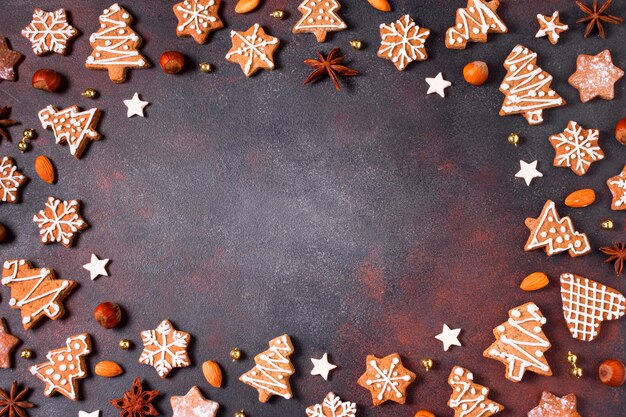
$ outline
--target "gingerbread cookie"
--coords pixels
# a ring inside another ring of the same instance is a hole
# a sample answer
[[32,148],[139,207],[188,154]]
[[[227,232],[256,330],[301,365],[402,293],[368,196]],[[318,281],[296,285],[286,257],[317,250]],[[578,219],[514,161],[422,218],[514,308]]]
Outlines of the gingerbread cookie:
[[30,24],[21,31],[22,36],[29,40],[32,44],[33,53],[39,56],[48,54],[52,52],[64,55],[66,54],[68,41],[72,39],[78,35],[78,31],[68,23],[66,12],[64,9],[59,9],[53,12],[49,12],[36,8],[33,13],[32,20]]
[[12,158],[8,157],[3,157],[0,161],[0,202],[17,203],[19,198],[18,191],[21,185],[27,181],[27,177],[21,174],[17,169]]
[[99,140],[101,136],[96,130],[97,125],[101,114],[99,109],[93,108],[80,112],[78,107],[74,105],[61,110],[51,105],[49,105],[38,113],[39,119],[44,129],[52,129],[54,133],[57,144],[67,143],[69,146],[70,154],[77,158],[81,157],[89,142]]
[[455,26],[448,29],[446,33],[445,42],[447,48],[452,49],[465,49],[467,42],[478,42],[483,43],[487,42],[487,33],[505,33],[509,31],[496,12],[499,6],[499,0],[483,1],[485,0],[468,0],[467,7],[457,9]]
[[7,39],[4,37],[0,36],[0,80],[15,81],[16,77],[16,68],[23,58],[23,55],[20,53],[11,49],[8,44]]
[[325,42],[327,33],[331,31],[340,31],[347,28],[347,26],[337,13],[341,6],[338,0],[305,0],[298,6],[298,10],[302,13],[302,16],[293,28],[293,33],[305,33],[309,32],[315,34],[318,43]]
[[563,397],[558,397],[547,391],[543,391],[539,405],[528,412],[527,417],[581,417],[577,410],[577,399],[575,394],[569,394]]
[[574,338],[584,341],[591,341],[596,338],[600,330],[600,326],[603,321],[620,319],[626,312],[626,299],[623,294],[613,288],[607,287],[595,281],[568,273],[560,275],[561,289],[561,294],[564,316],[571,334]]
[[50,196],[45,205],[44,209],[39,211],[32,219],[40,229],[40,239],[42,243],[47,244],[58,242],[69,248],[73,246],[75,235],[88,227],[88,223],[80,216],[80,204],[79,200],[62,201]]
[[178,20],[176,32],[177,36],[182,37],[190,36],[199,44],[205,43],[208,36],[211,32],[221,28],[224,26],[218,14],[221,0],[185,0],[173,6],[173,11]]
[[488,398],[490,389],[484,386],[478,384],[473,381],[473,374],[468,370],[459,366],[454,366],[448,378],[448,383],[453,391],[447,405],[455,411],[454,417],[488,417],[501,411],[505,408],[502,405],[493,401]]
[[553,77],[536,65],[537,54],[522,45],[516,45],[503,64],[508,73],[498,89],[506,96],[499,113],[502,116],[517,114],[522,114],[530,125],[535,125],[543,122],[543,110],[564,105],[566,102],[550,87]]
[[173,417],[215,417],[219,408],[219,404],[215,401],[207,400],[201,393],[197,386],[193,386],[185,396],[172,396],[170,402],[173,412]]
[[606,183],[612,194],[612,202],[611,206],[612,210],[626,210],[626,164],[620,174],[616,176],[609,178]]
[[7,328],[6,320],[0,316],[0,368],[6,369],[12,367],[12,353],[15,348],[21,343],[20,339],[11,334]]
[[150,63],[138,50],[142,40],[130,27],[133,17],[125,10],[116,3],[103,11],[103,14],[99,17],[100,29],[91,35],[89,39],[94,51],[86,60],[86,69],[107,70],[110,80],[116,83],[125,82],[127,69],[140,69],[150,67]]
[[87,377],[87,370],[85,360],[85,356],[91,353],[91,340],[89,334],[84,333],[69,337],[66,341],[66,346],[49,352],[46,356],[47,362],[36,365],[29,368],[30,372],[45,383],[44,395],[48,397],[57,392],[74,401],[79,398],[78,387],[78,380],[83,379]]
[[520,382],[527,370],[541,375],[551,376],[552,372],[543,353],[552,346],[543,332],[542,327],[547,321],[539,309],[534,303],[530,302],[510,310],[508,321],[500,325],[493,330],[496,341],[484,351],[483,356],[500,361],[506,365],[506,378],[514,382]]
[[35,326],[39,320],[46,316],[52,320],[56,320],[62,317],[65,311],[62,302],[70,293],[77,284],[73,281],[56,279],[54,270],[46,268],[35,268],[28,260],[6,260],[3,265],[2,284],[9,287],[11,291],[10,306],[15,309],[21,309],[22,323],[25,329],[29,329]]
[[153,330],[141,331],[141,337],[144,347],[138,362],[154,367],[161,378],[166,378],[173,368],[186,367],[190,365],[190,361],[187,352],[187,347],[191,339],[191,335],[185,331],[176,330],[169,320],[164,320]]
[[264,403],[268,401],[273,395],[277,395],[286,399],[292,399],[292,393],[289,381],[289,377],[295,373],[295,369],[291,363],[289,357],[293,354],[294,350],[290,337],[286,334],[269,341],[269,348],[255,356],[255,367],[239,377],[240,381],[257,389],[259,396],[259,401]]
[[590,252],[591,248],[586,234],[575,231],[570,218],[566,216],[561,219],[557,213],[554,201],[548,200],[545,204],[539,218],[527,218],[524,223],[530,230],[530,234],[523,250],[528,251],[544,247],[547,255],[551,256],[568,250],[571,257],[581,256]]
[[412,372],[403,366],[400,356],[396,353],[380,358],[378,358],[373,355],[368,355],[366,359],[366,370],[361,376],[357,382],[358,384],[371,392],[373,406],[377,406],[390,400],[403,405],[406,401],[406,389],[416,380],[416,375]]
[[355,403],[347,401],[341,401],[341,398],[330,391],[321,404],[317,404],[307,407],[306,412],[307,417],[355,417],[357,409]]
[[570,85],[579,90],[580,98],[581,102],[585,103],[597,97],[607,100],[612,100],[614,97],[614,84],[624,75],[624,71],[614,65],[609,50],[605,50],[595,56],[580,54],[577,59],[577,68],[575,73],[569,77],[568,81]]
[[266,34],[263,28],[259,24],[255,24],[244,32],[231,31],[231,35],[232,47],[225,57],[228,61],[239,64],[245,75],[249,77],[259,70],[262,69],[274,70],[273,54],[281,43],[279,39]]
[[403,71],[412,61],[423,61],[427,59],[428,55],[424,46],[426,40],[430,34],[429,30],[418,26],[408,14],[403,16],[395,22],[388,24],[381,24],[380,29],[381,43],[377,55],[382,58],[387,59],[392,61],[398,70]]
[[568,25],[561,23],[560,20],[559,11],[554,11],[551,16],[547,16],[540,14],[537,15],[537,19],[540,27],[539,31],[534,35],[538,38],[547,36],[551,44],[555,45],[558,41],[561,33],[569,29]]
[[584,175],[592,163],[604,159],[604,154],[598,144],[599,136],[599,130],[595,129],[584,129],[574,121],[570,121],[566,129],[561,133],[550,136],[549,140],[556,152],[553,164],[556,167],[568,167],[575,173],[580,176]]

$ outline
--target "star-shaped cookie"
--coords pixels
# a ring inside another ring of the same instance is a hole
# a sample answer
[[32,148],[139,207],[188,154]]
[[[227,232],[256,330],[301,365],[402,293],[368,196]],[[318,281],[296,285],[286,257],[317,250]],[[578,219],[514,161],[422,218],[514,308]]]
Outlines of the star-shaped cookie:
[[607,100],[612,100],[614,97],[614,84],[624,75],[624,71],[617,67],[613,64],[611,54],[609,50],[605,50],[595,56],[580,54],[577,59],[577,71],[568,78],[569,84],[579,90],[581,102],[585,103],[597,97]]
[[555,11],[551,16],[547,16],[540,14],[537,15],[537,20],[539,24],[539,30],[536,34],[536,37],[542,37],[547,36],[551,44],[555,45],[558,41],[561,33],[569,29],[568,25],[561,23],[560,20],[559,11]]
[[11,357],[14,349],[21,341],[20,339],[12,335],[7,328],[6,322],[4,318],[0,318],[0,368],[11,368],[12,364]]
[[211,32],[221,28],[224,26],[218,14],[221,0],[185,0],[173,6],[173,11],[178,20],[176,31],[177,36],[182,37],[190,36],[199,44],[205,43],[208,36]]
[[21,31],[22,35],[32,43],[32,48],[34,53],[39,56],[45,55],[52,52],[64,55],[67,53],[67,45],[70,40],[78,35],[78,31],[73,26],[68,23],[67,15],[65,9],[60,9],[50,12],[37,8],[33,12],[31,23]]
[[558,167],[568,167],[575,173],[580,176],[584,175],[587,171],[592,163],[602,160],[605,156],[598,143],[599,137],[599,129],[585,129],[574,121],[570,121],[564,132],[549,136],[549,140],[553,147],[556,153],[553,162],[553,166]]
[[205,399],[199,390],[197,386],[193,386],[185,396],[171,396],[170,403],[173,410],[173,417],[215,417],[219,406],[217,402]]
[[153,330],[141,331],[141,337],[144,347],[138,362],[154,367],[161,378],[165,378],[170,373],[173,368],[186,367],[190,365],[190,361],[187,352],[187,348],[192,336],[189,333],[175,329],[170,320],[164,320]]
[[626,164],[622,171],[619,175],[612,177],[607,180],[607,184],[613,196],[611,208],[614,210],[626,210]]
[[366,370],[358,380],[358,384],[367,389],[371,392],[373,405],[377,406],[389,400],[402,404],[406,403],[406,391],[408,387],[416,378],[415,374],[403,366],[399,354],[395,353],[382,358],[378,358],[373,355],[368,355],[366,361]]
[[577,410],[576,404],[577,400],[575,394],[569,394],[562,397],[558,397],[548,391],[544,391],[539,405],[528,412],[528,417],[581,417]]
[[259,24],[255,24],[245,32],[231,31],[231,35],[232,47],[225,57],[228,61],[239,64],[245,75],[249,77],[259,70],[262,69],[274,70],[273,54],[281,43],[279,39],[266,34],[263,29]]
[[0,80],[14,81],[16,77],[15,69],[24,56],[20,53],[11,49],[10,48],[5,37],[0,36]]

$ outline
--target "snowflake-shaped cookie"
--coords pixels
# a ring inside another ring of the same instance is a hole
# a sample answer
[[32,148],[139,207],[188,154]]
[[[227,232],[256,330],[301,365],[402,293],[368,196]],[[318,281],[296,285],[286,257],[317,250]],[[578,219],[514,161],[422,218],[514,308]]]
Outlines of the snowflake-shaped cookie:
[[378,51],[378,56],[392,61],[398,70],[403,71],[412,61],[422,61],[427,60],[428,56],[424,46],[426,40],[430,34],[429,30],[418,26],[411,17],[407,14],[391,24],[380,24],[381,45]]
[[402,404],[406,403],[406,391],[408,387],[416,378],[415,374],[403,366],[399,355],[395,353],[382,358],[378,358],[372,355],[367,355],[367,367],[365,373],[358,379],[358,384],[371,392],[373,405],[377,406],[389,400]]
[[68,23],[65,9],[59,9],[53,12],[48,12],[37,8],[34,10],[31,23],[21,31],[22,35],[32,43],[33,52],[37,55],[45,55],[52,52],[60,54],[66,54],[68,41],[76,36],[78,32],[75,28]]
[[18,192],[19,187],[27,181],[27,177],[21,174],[17,169],[12,158],[4,156],[0,162],[0,202],[16,203],[19,197]]
[[221,0],[185,0],[173,6],[173,11],[177,18],[178,22],[176,33],[178,37],[191,36],[198,44],[203,44],[206,40],[210,32],[219,29],[223,27],[223,23],[218,15]]
[[142,331],[141,336],[144,348],[139,359],[139,363],[149,365],[154,367],[161,378],[165,378],[173,368],[190,366],[190,361],[187,352],[187,347],[190,341],[191,337],[189,333],[177,330],[173,326],[169,320],[164,320],[153,330]]
[[556,167],[570,167],[577,175],[581,176],[585,174],[591,164],[604,158],[604,154],[598,144],[599,134],[599,130],[595,129],[584,129],[574,121],[570,121],[564,132],[550,136],[549,140],[556,152],[553,164]]
[[245,75],[249,77],[260,69],[266,69],[270,70],[274,69],[273,54],[278,47],[280,43],[279,39],[266,34],[263,29],[259,24],[255,24],[244,32],[231,31],[231,36],[232,46],[226,57],[227,60],[240,65]]
[[356,413],[356,404],[348,401],[341,401],[341,398],[330,392],[326,396],[321,404],[316,404],[307,408],[306,413],[308,417],[355,417]]
[[32,219],[40,229],[40,236],[41,242],[45,244],[59,242],[69,249],[73,244],[74,238],[77,233],[87,228],[89,224],[80,216],[80,204],[79,200],[62,201],[50,196],[45,205],[44,209],[39,211]]
[[619,175],[609,178],[606,183],[610,190],[613,196],[611,208],[614,210],[626,210],[626,164],[622,171]]

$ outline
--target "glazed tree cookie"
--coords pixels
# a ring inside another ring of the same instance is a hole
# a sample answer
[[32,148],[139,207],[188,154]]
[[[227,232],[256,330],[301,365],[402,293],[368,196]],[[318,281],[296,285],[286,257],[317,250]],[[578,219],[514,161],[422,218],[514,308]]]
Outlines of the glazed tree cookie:
[[347,26],[337,13],[341,6],[338,0],[304,0],[297,8],[303,15],[293,28],[293,33],[305,33],[309,32],[314,33],[318,42],[325,42],[328,31],[340,31],[346,29]]
[[527,218],[525,221],[526,227],[530,228],[530,235],[523,250],[528,251],[544,247],[547,255],[551,256],[565,251],[569,251],[570,256],[574,257],[583,255],[589,253],[591,248],[586,234],[575,231],[570,218],[566,217],[560,218],[557,212],[553,201],[548,200],[545,204],[539,218]]
[[424,46],[426,40],[430,34],[430,31],[417,25],[408,14],[403,16],[396,21],[389,24],[381,24],[380,28],[381,44],[377,53],[379,57],[386,59],[391,60],[399,71],[404,70],[412,61],[423,61],[427,59],[428,55]]
[[626,164],[621,173],[616,176],[609,178],[606,183],[612,194],[612,202],[611,206],[612,210],[626,210]]
[[273,395],[277,395],[286,399],[292,399],[292,393],[289,381],[289,377],[295,373],[295,369],[291,363],[289,358],[294,351],[293,345],[289,336],[286,334],[273,339],[269,343],[270,348],[256,355],[254,359],[256,364],[254,368],[239,377],[240,381],[257,389],[259,396],[259,401],[264,403],[268,401]]
[[493,330],[496,341],[484,351],[483,356],[500,361],[506,365],[506,378],[514,382],[520,382],[527,370],[542,375],[551,376],[552,372],[543,353],[552,346],[543,332],[542,327],[547,321],[539,309],[534,303],[530,302],[510,310],[508,321],[500,325]]
[[543,391],[539,405],[528,412],[527,417],[581,417],[577,410],[577,399],[575,394],[569,394],[563,397],[558,397],[547,391]]
[[27,177],[21,174],[17,169],[12,158],[8,157],[3,157],[0,161],[0,202],[17,203],[19,196],[18,191],[21,185],[27,181]]
[[84,220],[80,214],[80,204],[79,200],[62,201],[50,196],[45,205],[44,209],[39,211],[32,219],[40,229],[40,239],[42,243],[47,244],[58,242],[68,248],[73,246],[75,235],[88,227],[88,223]]
[[66,346],[49,352],[46,356],[47,362],[30,367],[30,372],[45,383],[44,395],[48,397],[57,392],[74,401],[79,398],[78,385],[78,380],[83,379],[87,377],[87,370],[85,360],[85,356],[91,353],[91,340],[89,334],[85,333],[69,337],[66,341]]
[[522,114],[530,125],[535,125],[543,122],[543,110],[564,105],[566,102],[550,87],[553,77],[536,65],[537,54],[522,45],[517,45],[505,60],[504,65],[508,73],[498,89],[506,96],[499,114],[503,116],[518,114]]
[[86,69],[107,70],[110,80],[116,83],[125,82],[127,69],[138,69],[147,68],[151,65],[147,60],[138,50],[142,40],[130,27],[133,17],[125,10],[116,3],[103,11],[103,14],[99,17],[100,29],[91,35],[89,39],[94,51],[86,60]]
[[448,383],[451,387],[453,391],[447,405],[455,411],[454,417],[488,417],[501,411],[505,408],[500,404],[488,399],[490,389],[474,382],[472,372],[459,366],[455,366],[452,370],[448,379]]
[[412,372],[403,366],[400,356],[396,353],[380,358],[378,358],[373,355],[368,355],[366,361],[366,370],[357,381],[359,385],[365,388],[371,392],[373,405],[376,406],[390,400],[403,405],[406,401],[406,389],[416,380],[416,375]]
[[173,7],[173,11],[178,20],[176,32],[177,36],[182,37],[190,36],[199,44],[205,43],[207,38],[211,32],[219,29],[224,26],[218,14],[221,0],[186,0],[176,3]]
[[273,54],[281,43],[279,39],[266,34],[263,28],[259,24],[255,24],[244,32],[231,31],[231,35],[232,47],[225,57],[228,61],[239,64],[245,75],[249,77],[259,70],[262,69],[274,70]]
[[78,107],[74,105],[61,110],[51,105],[49,105],[38,113],[39,119],[44,129],[52,129],[54,133],[56,144],[68,143],[70,154],[77,158],[81,157],[89,142],[99,140],[101,136],[96,130],[97,125],[101,114],[99,109],[93,108],[80,112]]
[[67,47],[68,41],[77,36],[78,32],[75,28],[68,23],[66,12],[64,9],[59,9],[53,12],[49,12],[36,8],[33,13],[32,20],[30,24],[21,31],[22,35],[32,43],[33,52],[37,55],[45,55],[52,52],[64,55],[67,51]]
[[598,144],[599,136],[599,130],[595,129],[584,129],[574,121],[570,121],[566,129],[561,133],[549,136],[549,140],[556,152],[553,164],[556,167],[565,167],[569,168],[575,173],[580,176],[584,175],[592,163],[604,159],[604,154]]
[[560,278],[561,286],[561,294],[564,316],[572,337],[584,341],[591,341],[596,338],[600,330],[600,326],[603,321],[620,319],[626,312],[626,299],[623,294],[613,288],[607,287],[595,281],[565,272]]
[[456,16],[456,24],[447,30],[445,40],[446,47],[450,49],[465,49],[467,42],[478,42],[483,43],[487,42],[487,33],[506,33],[508,30],[504,23],[497,14],[496,11],[499,6],[499,0],[483,1],[485,0],[468,0],[467,7],[457,9]]
[[612,100],[614,97],[614,85],[624,75],[624,71],[613,64],[610,52],[609,50],[605,50],[594,56],[581,54],[577,57],[577,70],[568,80],[569,84],[579,90],[581,102],[585,103],[597,97],[607,100]]
[[73,281],[56,279],[54,270],[46,268],[35,268],[28,260],[6,260],[3,265],[2,284],[11,288],[11,297],[9,301],[11,308],[20,309],[24,329],[29,329],[33,327],[45,316],[53,320],[57,320],[63,316],[65,311],[62,302],[71,292],[77,284]]
[[173,368],[186,367],[190,365],[190,361],[187,352],[187,347],[191,339],[191,335],[185,331],[176,330],[169,320],[164,320],[153,330],[141,331],[141,337],[144,347],[138,362],[154,367],[161,378],[166,378]]

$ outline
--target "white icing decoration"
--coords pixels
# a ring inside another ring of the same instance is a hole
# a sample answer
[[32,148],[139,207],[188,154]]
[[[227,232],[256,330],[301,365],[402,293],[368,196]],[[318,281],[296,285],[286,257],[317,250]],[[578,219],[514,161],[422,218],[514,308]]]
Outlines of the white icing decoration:
[[302,30],[303,31],[313,31],[318,30],[334,31],[346,29],[347,25],[337,14],[337,10],[341,7],[337,0],[304,0],[297,8],[303,15],[294,27],[294,31]]
[[[43,243],[47,243],[60,242],[66,245],[70,243],[75,233],[82,229],[86,224],[78,213],[79,202],[77,200],[61,201],[50,196],[45,204],[51,213],[51,217],[47,217],[46,210],[41,210],[32,218],[40,229],[40,238]],[[61,206],[61,211],[58,213],[59,206]]]
[[403,397],[402,393],[397,389],[398,381],[411,381],[411,376],[407,374],[398,376],[398,373],[394,369],[400,362],[399,358],[394,357],[390,366],[389,369],[380,369],[380,368],[375,360],[370,361],[369,365],[376,371],[376,378],[371,380],[367,379],[366,384],[372,386],[373,385],[380,390],[377,395],[378,400],[382,400],[385,393],[393,390],[397,398],[401,398]]
[[185,13],[184,18],[188,19],[180,23],[177,27],[177,29],[180,33],[188,27],[193,30],[198,34],[203,34],[203,28],[207,27],[209,23],[213,23],[217,21],[216,17],[212,16],[208,8],[215,6],[215,0],[208,0],[204,6],[200,0],[192,0],[189,2],[180,3],[175,7],[179,11]]
[[356,413],[356,404],[348,401],[343,402],[338,396],[331,392],[326,396],[321,404],[317,404],[306,409],[306,413],[308,417],[325,417],[329,416],[338,417],[355,417]]
[[574,121],[570,121],[564,132],[550,136],[549,140],[557,152],[554,161],[555,166],[562,166],[569,167],[579,175],[583,175],[588,169],[592,162],[598,161],[604,159],[604,154],[598,144],[599,136],[599,130],[595,129],[583,129],[579,124]]
[[268,353],[259,354],[259,360],[255,359],[256,365],[250,373],[253,376],[262,375],[261,379],[250,377],[247,373],[241,376],[240,380],[260,390],[289,399],[293,396],[289,391],[289,384],[284,380],[284,375],[289,376],[293,374],[294,370],[288,357],[294,352],[287,340],[287,336],[284,335],[273,340]]
[[0,190],[2,193],[0,196],[0,201],[13,203],[13,202],[17,201],[18,195],[18,188],[27,178],[17,171],[17,168],[9,157],[3,157],[0,163]]
[[[50,105],[38,112],[39,119],[44,129],[52,129],[54,133],[56,143],[68,143],[71,155],[77,156],[77,152],[85,146],[84,141],[97,140],[101,137],[97,131],[91,129],[94,118],[99,111],[96,107],[83,111],[79,111],[77,106],[71,106],[59,111],[58,109]],[[65,132],[60,131],[65,128]]]
[[277,45],[279,42],[278,38],[269,36],[265,38],[259,36],[258,32],[260,28],[260,24],[254,24],[254,29],[252,35],[248,36],[244,36],[240,33],[236,31],[231,31],[231,38],[236,38],[242,41],[241,47],[229,52],[226,56],[226,60],[236,55],[240,55],[246,57],[247,60],[244,66],[244,73],[249,74],[254,60],[259,59],[265,63],[270,68],[274,68],[274,63],[269,59],[264,50],[269,45]]
[[149,365],[155,368],[160,377],[165,377],[173,368],[190,366],[190,362],[186,349],[190,339],[190,334],[176,330],[168,320],[164,320],[153,330],[142,331],[141,336],[144,347],[139,359],[140,363]]
[[[506,33],[507,28],[498,15],[494,12],[481,0],[469,0],[467,10],[462,8],[457,10],[457,20],[462,19],[457,23],[455,27],[449,28],[446,34],[447,42],[452,45],[459,43],[467,42],[470,38],[470,27],[474,35],[482,34],[486,34],[491,30],[498,30]],[[487,23],[487,18],[494,21],[492,25]],[[477,12],[477,16],[473,15]]]
[[67,22],[67,17],[64,9],[59,9],[53,12],[48,12],[37,8],[34,11],[32,21],[27,27],[22,30],[21,34],[32,43],[33,52],[37,55],[42,55],[51,52],[64,54],[66,49],[68,40],[77,34],[77,30]]
[[385,55],[396,64],[399,70],[403,70],[410,63],[416,60],[423,60],[427,58],[424,44],[431,32],[427,30],[420,32],[420,27],[415,23],[411,17],[407,14],[391,24],[381,24],[381,45],[378,52],[379,55]]
[[[547,201],[539,218],[537,219],[527,243],[526,244],[526,250],[530,250],[545,247],[547,255],[554,255],[568,250],[573,255],[581,255],[590,251],[590,245],[587,236],[574,230],[570,217],[565,217],[560,219],[555,207],[554,201]],[[556,230],[551,227],[549,236],[541,232],[545,224],[555,222],[560,226],[565,228],[568,232],[564,237],[564,242],[556,242]]]
[[483,386],[479,386],[482,394],[478,395],[473,385],[477,385],[472,382],[472,374],[468,371],[460,367],[455,366],[448,381],[453,390],[453,392],[448,403],[451,408],[455,409],[457,417],[464,417],[470,415],[474,417],[489,416],[500,411],[502,406],[488,399],[487,397],[489,390]]

